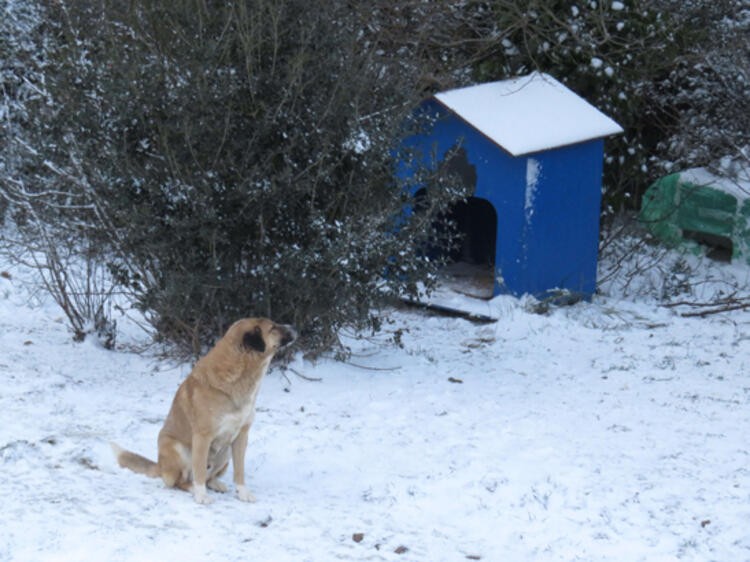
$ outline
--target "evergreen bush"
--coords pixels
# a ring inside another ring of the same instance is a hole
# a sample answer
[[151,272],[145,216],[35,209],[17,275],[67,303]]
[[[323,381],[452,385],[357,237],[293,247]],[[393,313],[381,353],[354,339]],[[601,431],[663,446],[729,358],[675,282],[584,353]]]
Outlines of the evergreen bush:
[[500,0],[457,4],[453,27],[455,35],[437,44],[437,49],[446,60],[465,59],[474,72],[458,76],[460,83],[497,80],[540,70],[556,77],[623,126],[625,134],[607,139],[604,180],[603,217],[611,216],[615,210],[638,208],[641,195],[653,180],[673,170],[713,163],[728,155],[739,156],[747,161],[748,148],[747,118],[748,64],[747,34],[750,29],[750,6],[746,0],[602,0],[571,2],[564,0]]

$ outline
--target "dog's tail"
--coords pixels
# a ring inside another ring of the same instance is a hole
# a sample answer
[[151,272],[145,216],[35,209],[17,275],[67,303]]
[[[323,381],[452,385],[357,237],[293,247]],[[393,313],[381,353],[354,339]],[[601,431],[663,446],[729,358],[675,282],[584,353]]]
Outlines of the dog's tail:
[[158,464],[140,455],[123,449],[113,442],[110,443],[118,463],[121,467],[129,469],[137,473],[145,475],[152,478],[160,477],[160,470]]

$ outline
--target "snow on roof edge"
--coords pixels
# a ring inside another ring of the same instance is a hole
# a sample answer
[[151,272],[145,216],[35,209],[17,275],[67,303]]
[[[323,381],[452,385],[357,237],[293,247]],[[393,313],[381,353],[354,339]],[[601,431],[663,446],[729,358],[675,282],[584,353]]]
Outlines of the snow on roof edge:
[[622,127],[595,107],[549,75],[541,72],[535,72],[530,75],[451,90],[435,94],[433,98],[512,155],[518,156],[571,145],[624,132]]

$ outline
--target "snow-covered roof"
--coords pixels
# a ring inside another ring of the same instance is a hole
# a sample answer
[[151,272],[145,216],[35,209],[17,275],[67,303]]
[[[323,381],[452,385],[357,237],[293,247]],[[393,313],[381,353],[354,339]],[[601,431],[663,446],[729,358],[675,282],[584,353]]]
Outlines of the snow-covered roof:
[[436,94],[435,98],[441,103],[514,156],[521,155],[574,144],[623,132],[622,128],[614,121],[549,75],[537,71],[527,76],[451,90]]

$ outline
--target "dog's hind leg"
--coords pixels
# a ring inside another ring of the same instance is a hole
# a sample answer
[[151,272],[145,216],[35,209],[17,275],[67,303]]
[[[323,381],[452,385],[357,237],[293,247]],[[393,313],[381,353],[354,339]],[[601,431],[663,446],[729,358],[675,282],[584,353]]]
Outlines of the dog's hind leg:
[[160,474],[166,487],[175,487],[187,491],[191,491],[191,458],[190,449],[183,444],[168,436],[160,436],[159,441],[159,454],[158,463],[160,470]]

